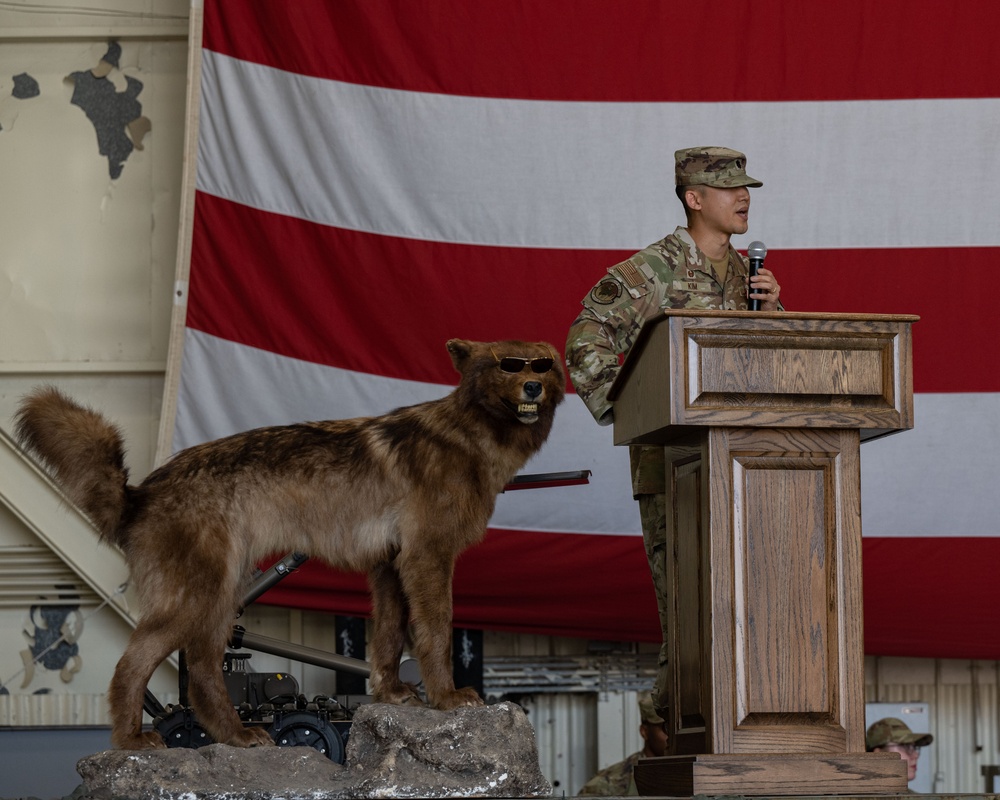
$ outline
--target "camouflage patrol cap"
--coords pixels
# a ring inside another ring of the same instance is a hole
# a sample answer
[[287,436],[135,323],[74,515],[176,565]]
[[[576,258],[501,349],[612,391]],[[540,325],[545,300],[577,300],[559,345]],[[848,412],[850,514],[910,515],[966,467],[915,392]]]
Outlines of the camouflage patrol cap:
[[695,147],[675,151],[675,177],[677,186],[705,185],[722,188],[743,187],[761,187],[763,183],[747,175],[745,170],[747,158],[743,153],[725,147]]
[[921,747],[931,744],[934,737],[929,733],[914,733],[901,719],[889,717],[877,721],[868,728],[866,734],[866,748],[870,750],[876,747],[882,747],[889,744],[912,744]]
[[639,700],[639,705],[641,722],[645,724],[651,724],[656,725],[663,724],[665,720],[659,715],[654,707],[651,696],[641,696]]

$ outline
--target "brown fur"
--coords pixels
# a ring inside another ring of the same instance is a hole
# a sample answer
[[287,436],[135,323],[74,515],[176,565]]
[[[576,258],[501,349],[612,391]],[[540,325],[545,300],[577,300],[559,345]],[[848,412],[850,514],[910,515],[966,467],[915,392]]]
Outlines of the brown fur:
[[[418,702],[414,688],[400,682],[397,668],[410,629],[430,705],[442,709],[482,704],[474,689],[455,689],[451,674],[452,574],[457,555],[482,539],[498,493],[546,440],[566,382],[556,351],[545,343],[503,342],[489,344],[450,339],[447,346],[462,380],[449,396],[373,417],[256,429],[185,449],[136,486],[129,485],[121,433],[111,423],[50,387],[38,388],[23,401],[16,417],[16,434],[26,449],[40,456],[67,494],[94,522],[104,540],[122,547],[143,604],[143,614],[116,669],[109,691],[113,744],[125,750],[164,746],[157,734],[141,732],[143,695],[154,669],[174,650],[184,650],[190,676],[190,699],[202,724],[217,742],[246,746],[272,743],[262,730],[244,727],[232,707],[221,674],[222,657],[248,579],[258,561],[270,554],[299,550],[342,569],[367,572],[372,593],[374,629],[370,650],[372,694],[376,702]],[[500,370],[490,347],[498,356],[557,357],[550,372],[509,374]],[[538,405],[536,416],[517,415],[517,405],[534,400]]]

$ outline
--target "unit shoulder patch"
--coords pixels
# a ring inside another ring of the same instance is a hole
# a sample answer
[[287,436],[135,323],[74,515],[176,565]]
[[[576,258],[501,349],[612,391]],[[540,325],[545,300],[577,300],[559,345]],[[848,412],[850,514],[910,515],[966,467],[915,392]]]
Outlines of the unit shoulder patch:
[[602,305],[609,305],[615,302],[622,294],[622,287],[619,282],[611,278],[607,278],[595,286],[590,293],[591,300],[595,303]]

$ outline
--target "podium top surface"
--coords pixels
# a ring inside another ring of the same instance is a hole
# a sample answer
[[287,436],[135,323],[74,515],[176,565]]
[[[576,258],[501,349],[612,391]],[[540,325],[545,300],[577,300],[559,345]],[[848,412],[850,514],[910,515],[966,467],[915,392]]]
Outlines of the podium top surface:
[[632,355],[640,353],[656,327],[673,318],[696,318],[719,321],[732,320],[740,322],[757,321],[762,329],[771,328],[774,323],[793,321],[834,324],[838,323],[853,324],[870,322],[888,324],[898,323],[911,324],[920,320],[919,315],[903,314],[883,314],[783,311],[766,312],[696,309],[668,309],[651,318],[644,324],[609,393],[609,400],[614,401],[636,360]]
[[894,314],[823,312],[789,311],[774,311],[718,310],[687,308],[683,309],[665,309],[658,315],[650,319],[648,325],[669,317],[759,318],[764,319],[800,319],[862,321],[890,321],[915,322],[919,320],[919,316],[910,314]]
[[607,396],[615,405],[615,444],[659,444],[694,426],[811,427],[859,428],[864,440],[912,427],[912,364],[911,325],[920,319],[917,315],[725,311],[684,309],[668,310],[646,321]]

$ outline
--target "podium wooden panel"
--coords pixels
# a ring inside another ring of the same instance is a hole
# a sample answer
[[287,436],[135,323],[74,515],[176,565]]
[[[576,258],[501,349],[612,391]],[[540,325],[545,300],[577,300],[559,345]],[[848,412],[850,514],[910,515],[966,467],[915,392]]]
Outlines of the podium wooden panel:
[[918,318],[909,316],[679,311],[665,314],[645,325],[610,394],[615,410],[615,444],[656,444],[665,447],[669,616],[670,756],[641,760],[634,773],[641,795],[854,793],[893,794],[907,790],[903,759],[864,752],[864,711],[861,552],[860,441],[913,427],[910,325]]

